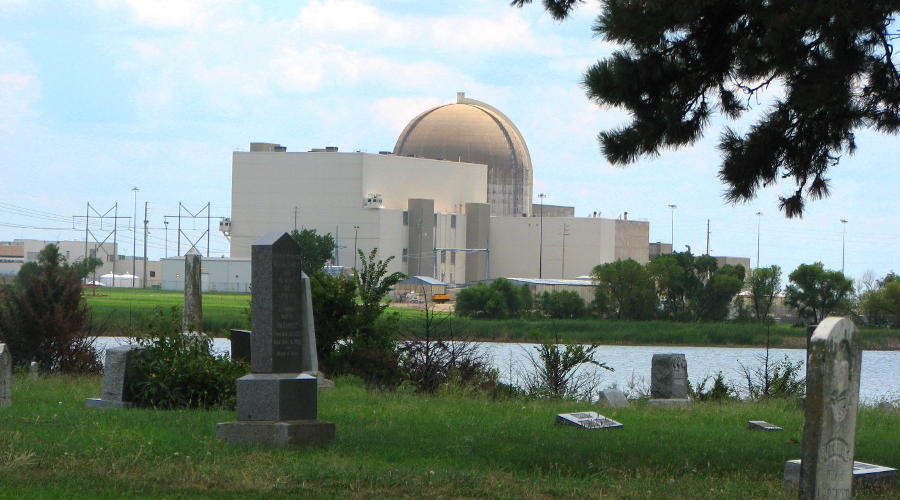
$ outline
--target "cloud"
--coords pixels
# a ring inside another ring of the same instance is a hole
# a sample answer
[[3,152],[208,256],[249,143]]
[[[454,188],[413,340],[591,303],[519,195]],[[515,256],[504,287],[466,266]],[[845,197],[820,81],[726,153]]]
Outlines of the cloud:
[[235,24],[238,18],[229,16],[236,10],[237,1],[233,0],[96,0],[99,6],[106,9],[125,8],[136,24],[157,29],[184,29],[191,30],[209,28],[223,29]]
[[436,97],[386,97],[373,102],[370,109],[374,116],[375,121],[383,125],[393,131],[398,135],[410,120],[424,111],[446,103],[446,101]]
[[373,6],[356,0],[314,0],[300,11],[296,24],[300,30],[318,36],[371,36],[380,42],[401,43],[410,40],[421,32],[418,23],[385,15]]
[[521,50],[538,51],[543,54],[552,47],[541,43],[536,38],[528,23],[517,12],[513,11],[495,18],[477,17],[454,17],[434,19],[431,25],[431,34],[435,43],[445,49],[480,52],[489,51]]
[[41,92],[40,80],[25,51],[17,46],[0,42],[0,133],[11,134],[21,130],[24,123],[33,117],[35,113],[32,107],[39,97]]

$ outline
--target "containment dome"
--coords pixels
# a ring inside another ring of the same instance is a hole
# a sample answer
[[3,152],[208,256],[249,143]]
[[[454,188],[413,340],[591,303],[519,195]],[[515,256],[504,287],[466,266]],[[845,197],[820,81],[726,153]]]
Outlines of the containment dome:
[[521,134],[513,123],[500,111],[485,103],[466,98],[464,93],[457,93],[457,103],[440,106],[426,111],[415,118],[405,127],[394,148],[394,155],[409,156],[484,164],[488,166],[487,199],[493,215],[516,216],[529,215],[531,210],[532,186],[532,165],[528,149]]

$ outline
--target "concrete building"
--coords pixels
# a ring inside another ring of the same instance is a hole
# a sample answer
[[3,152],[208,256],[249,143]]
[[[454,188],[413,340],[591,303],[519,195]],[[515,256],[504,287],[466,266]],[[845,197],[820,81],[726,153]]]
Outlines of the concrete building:
[[[250,258],[220,258],[203,256],[201,260],[201,292],[231,292],[246,293],[250,292],[251,272]],[[161,272],[160,287],[164,290],[184,290],[185,257],[181,256],[161,259]]]
[[[122,275],[129,274],[134,270],[139,279],[143,277],[145,259],[141,257],[135,257],[117,254],[118,247],[116,243],[108,242],[98,244],[90,241],[86,246],[84,240],[59,240],[55,241],[26,239],[16,239],[10,242],[0,242],[0,274],[16,274],[24,263],[37,261],[39,253],[50,243],[57,245],[61,254],[70,263],[78,262],[84,259],[87,251],[87,256],[99,258],[103,263],[96,269],[91,278],[96,275],[98,282],[100,276],[110,274]],[[159,284],[158,274],[160,270],[159,263],[147,263],[147,287]],[[116,284],[125,283],[126,280],[116,280]],[[126,282],[131,286],[132,280]]]
[[649,222],[605,219],[599,217],[575,218],[573,207],[544,205],[544,217],[533,217],[530,157],[523,138],[509,119],[490,105],[458,95],[457,103],[428,110],[414,119],[403,131],[392,154],[344,153],[333,147],[291,153],[280,144],[252,143],[249,152],[234,152],[232,167],[232,215],[228,223],[232,258],[249,258],[251,244],[266,232],[310,228],[336,237],[333,265],[353,267],[356,248],[366,253],[377,247],[381,258],[396,256],[389,269],[413,276],[429,276],[451,285],[474,282],[499,276],[529,278],[572,278],[590,273],[594,266],[617,259],[632,258],[642,263],[648,261]]

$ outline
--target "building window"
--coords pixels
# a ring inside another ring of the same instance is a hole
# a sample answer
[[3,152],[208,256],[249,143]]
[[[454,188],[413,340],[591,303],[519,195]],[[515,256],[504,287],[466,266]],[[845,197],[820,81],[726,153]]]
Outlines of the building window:
[[445,264],[446,262],[446,251],[441,251],[440,260],[441,264]]
[[151,270],[150,272],[149,270],[149,276],[152,278],[156,277],[156,275],[155,271]]
[[[451,265],[456,265],[456,252],[451,252],[451,256],[450,261]],[[452,278],[451,279],[452,281]]]
[[451,215],[451,228],[456,228],[457,220],[457,216],[455,215]]
[[107,257],[107,261],[110,262],[114,262],[115,258],[116,257],[112,255],[108,255]]
[[404,226],[408,226],[409,224],[409,212],[407,211],[403,211],[403,224]]
[[402,262],[408,262],[408,250],[407,248],[403,248],[402,251]]

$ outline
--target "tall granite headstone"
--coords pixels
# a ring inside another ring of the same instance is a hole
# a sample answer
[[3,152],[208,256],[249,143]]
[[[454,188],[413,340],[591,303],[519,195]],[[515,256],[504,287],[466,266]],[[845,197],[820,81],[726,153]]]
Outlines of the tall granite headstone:
[[685,354],[653,354],[651,364],[651,404],[659,406],[683,404],[689,402],[687,366]]
[[300,249],[297,243],[286,233],[268,233],[252,246],[251,259],[252,298],[251,373],[237,380],[237,421],[217,424],[217,437],[221,440],[236,443],[260,443],[272,446],[303,446],[324,444],[334,439],[335,424],[317,420],[317,382],[315,377],[302,373],[304,361],[302,334],[304,318],[301,297]]
[[186,254],[185,259],[184,288],[184,302],[182,322],[182,330],[185,332],[201,332],[203,324],[201,283],[202,281],[201,275],[202,263],[200,254]]
[[854,338],[855,326],[849,318],[829,317],[820,323],[811,337],[807,356],[805,413],[799,495],[799,499],[850,499],[852,491],[855,437],[860,382],[861,352]]
[[11,406],[12,369],[12,361],[11,356],[6,344],[0,342],[0,408]]
[[90,398],[86,400],[86,407],[96,409],[119,408],[128,408],[132,406],[132,395],[129,389],[133,383],[138,382],[142,376],[137,367],[137,363],[145,351],[141,348],[133,346],[118,346],[107,349],[103,371],[101,398]]

